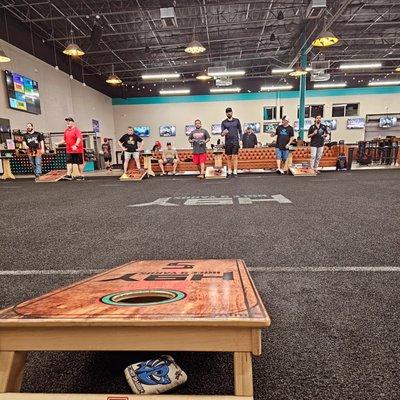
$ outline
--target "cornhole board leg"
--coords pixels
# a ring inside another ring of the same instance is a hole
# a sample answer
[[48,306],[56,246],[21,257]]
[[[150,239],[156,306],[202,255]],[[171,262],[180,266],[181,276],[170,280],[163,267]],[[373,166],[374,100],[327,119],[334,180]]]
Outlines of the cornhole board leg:
[[144,156],[144,169],[146,169],[147,176],[155,176],[155,174],[153,170],[152,171],[151,158],[150,156]]
[[305,168],[298,168],[294,166],[292,167],[290,167],[289,170],[294,176],[316,176],[317,174],[313,169],[309,167]]
[[52,183],[57,182],[62,179],[67,175],[67,171],[65,170],[52,170],[39,178],[36,182],[41,183]]
[[235,395],[238,396],[253,396],[253,386],[252,363],[252,356],[251,352],[234,352],[234,381]]
[[4,180],[9,179],[15,179],[15,177],[12,173],[9,159],[3,159],[3,174],[0,178]]
[[226,167],[222,167],[220,172],[214,167],[207,167],[206,169],[205,178],[208,179],[223,179],[227,177]]
[[147,171],[146,170],[142,170],[138,171],[139,170],[132,171],[132,170],[127,172],[128,177],[123,179],[119,178],[122,181],[141,181],[147,173]]
[[0,353],[0,393],[9,392],[19,392],[22,382],[27,353],[25,352],[4,351]]
[[163,394],[159,395],[137,395],[115,394],[72,394],[64,393],[60,394],[54,393],[5,393],[0,395],[0,400],[196,400],[194,399],[203,400],[253,400],[253,396],[234,396],[218,395],[214,396],[198,395],[167,395]]

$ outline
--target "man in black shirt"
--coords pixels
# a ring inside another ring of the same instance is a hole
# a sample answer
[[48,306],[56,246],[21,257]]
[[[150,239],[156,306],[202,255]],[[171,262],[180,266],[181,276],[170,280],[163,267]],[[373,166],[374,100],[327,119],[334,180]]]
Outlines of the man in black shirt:
[[40,177],[42,173],[42,155],[45,151],[44,142],[44,137],[41,133],[34,131],[33,124],[28,122],[26,129],[26,133],[24,136],[24,146],[27,150],[28,156],[34,172],[35,178],[36,179]]
[[294,131],[293,127],[289,125],[289,121],[285,115],[282,119],[282,124],[277,127],[276,132],[271,134],[271,137],[277,136],[276,143],[276,149],[275,151],[276,155],[277,169],[277,173],[284,174],[284,172],[281,168],[281,163],[287,161],[289,154],[289,147],[291,143],[294,138]]
[[237,177],[238,158],[238,154],[240,146],[240,142],[242,139],[242,130],[240,121],[236,118],[233,118],[232,108],[228,107],[226,110],[226,114],[227,118],[221,123],[221,130],[222,134],[225,138],[225,153],[227,157],[228,177],[232,176],[232,161],[233,163],[233,177]]
[[[140,165],[139,154],[142,149],[142,145],[143,139],[135,134],[133,128],[130,126],[127,131],[127,133],[122,136],[119,140],[119,145],[124,152],[124,173],[121,177],[128,177],[126,176],[128,169],[128,165],[131,158],[134,158],[138,170],[141,169]],[[138,142],[141,143],[138,149]]]
[[242,142],[242,147],[245,148],[253,148],[257,146],[258,141],[256,136],[250,127],[247,127],[244,134],[243,133]]
[[310,127],[308,133],[308,138],[312,139],[310,140],[311,160],[311,168],[313,168],[316,173],[320,173],[318,169],[319,162],[323,154],[325,138],[329,135],[328,128],[327,126],[321,123],[322,118],[319,114],[315,119],[315,123]]

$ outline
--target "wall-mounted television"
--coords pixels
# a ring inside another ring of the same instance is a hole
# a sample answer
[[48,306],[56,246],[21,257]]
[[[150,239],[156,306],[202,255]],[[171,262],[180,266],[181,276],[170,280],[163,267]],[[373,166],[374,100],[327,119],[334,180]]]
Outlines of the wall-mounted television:
[[[308,118],[304,120],[304,130],[308,131],[308,129],[312,126],[313,122],[313,119],[309,118]],[[300,121],[296,120],[294,122],[294,129],[295,131],[299,131],[299,122]]]
[[388,116],[384,117],[381,117],[379,121],[379,127],[382,128],[389,128],[393,127],[397,125],[397,118],[395,117]]
[[161,137],[169,137],[176,136],[176,127],[171,125],[164,125],[159,127],[159,133]]
[[277,128],[279,125],[279,123],[277,122],[267,122],[263,124],[263,132],[266,133],[275,133]]
[[251,128],[254,133],[260,133],[261,129],[261,124],[258,122],[251,122],[249,123],[244,123],[243,125],[244,131],[249,127]]
[[5,71],[6,86],[8,97],[8,101],[10,108],[23,111],[34,114],[41,114],[41,113],[38,82],[22,75],[6,70]]
[[347,129],[361,129],[365,128],[365,118],[362,118],[359,117],[355,118],[349,118],[347,121]]
[[337,120],[335,119],[323,119],[322,123],[326,125],[329,129],[330,130],[332,131],[337,129]]
[[135,134],[141,137],[149,137],[150,133],[150,127],[148,126],[135,126],[133,129]]
[[221,135],[222,132],[221,127],[221,123],[217,123],[219,124],[212,124],[211,127],[211,134],[216,135]]
[[189,136],[192,131],[196,129],[196,128],[194,124],[188,124],[186,125],[185,126],[185,132],[186,136]]

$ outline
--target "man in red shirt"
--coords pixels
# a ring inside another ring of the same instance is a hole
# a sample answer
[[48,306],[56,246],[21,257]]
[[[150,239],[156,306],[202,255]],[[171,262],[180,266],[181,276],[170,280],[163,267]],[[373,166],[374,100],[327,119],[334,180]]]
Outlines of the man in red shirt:
[[66,145],[67,167],[67,175],[64,179],[72,180],[72,174],[73,164],[76,164],[78,168],[79,174],[75,179],[80,180],[84,180],[83,173],[83,142],[82,135],[81,131],[77,128],[74,120],[71,116],[64,119],[67,123],[67,127],[64,132],[64,141]]

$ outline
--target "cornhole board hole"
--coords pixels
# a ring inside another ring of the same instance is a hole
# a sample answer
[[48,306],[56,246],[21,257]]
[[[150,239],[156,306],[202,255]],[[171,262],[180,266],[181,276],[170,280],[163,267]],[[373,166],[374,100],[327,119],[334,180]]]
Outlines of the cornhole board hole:
[[296,165],[289,167],[289,171],[295,176],[316,176],[317,174],[311,167],[307,166],[308,167],[302,167],[301,165],[297,166]]
[[[143,399],[143,396],[116,394],[91,394],[19,393],[27,351],[159,351],[163,353],[171,351],[229,352],[234,353],[234,396],[218,396],[174,395],[146,396],[146,400],[158,399],[171,400],[198,399],[253,400],[252,355],[261,355],[261,329],[270,326],[270,320],[244,262],[240,260],[164,260],[132,262],[10,308],[0,311],[0,400],[78,400]],[[222,371],[221,379],[226,379],[226,372]]]
[[205,178],[208,179],[221,179],[226,178],[227,175],[226,168],[225,166],[219,169],[218,169],[214,167],[207,167],[206,169]]
[[128,177],[126,178],[124,178],[120,177],[119,180],[124,181],[140,181],[143,179],[147,172],[146,170],[132,170],[127,172]]
[[41,183],[50,183],[57,182],[62,179],[67,175],[67,171],[65,170],[53,170],[41,176],[36,181],[36,182]]

